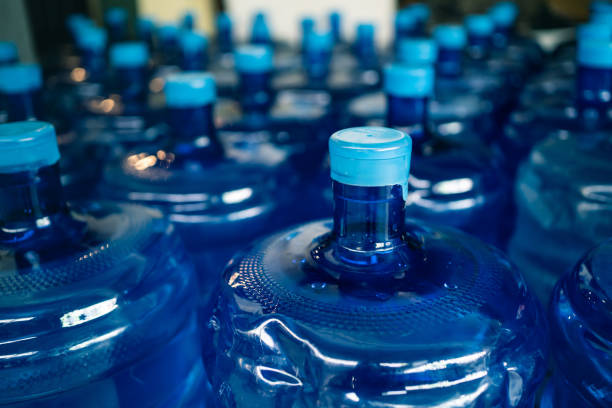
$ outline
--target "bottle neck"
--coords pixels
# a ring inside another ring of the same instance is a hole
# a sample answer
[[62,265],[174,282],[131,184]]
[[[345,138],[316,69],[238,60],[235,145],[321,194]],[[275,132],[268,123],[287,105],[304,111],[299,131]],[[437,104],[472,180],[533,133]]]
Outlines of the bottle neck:
[[116,88],[121,97],[123,102],[127,104],[133,103],[138,104],[145,104],[148,92],[147,70],[145,66],[140,67],[118,68],[116,70]]
[[208,58],[204,49],[193,51],[181,51],[181,62],[180,66],[183,71],[205,71],[208,64]]
[[329,66],[331,58],[331,50],[305,50],[304,55],[304,64],[306,68],[307,73],[310,78],[314,80],[321,80],[327,77],[329,70]]
[[438,57],[436,67],[436,74],[445,78],[455,78],[461,76],[463,69],[463,51],[461,48],[457,49],[440,47],[438,53]]
[[240,101],[243,112],[248,115],[263,115],[267,114],[272,104],[273,98],[273,94],[271,84],[271,72],[254,73],[242,72],[240,75],[240,83],[239,87],[240,97]]
[[606,111],[612,108],[612,69],[597,68],[580,65],[578,69],[577,82],[577,104],[580,112],[584,115],[587,111],[597,113],[602,118],[606,117]]
[[394,128],[409,128],[408,131],[412,139],[413,145],[413,151],[416,155],[419,151],[418,146],[422,145],[428,138],[428,134],[426,130],[428,101],[428,97],[400,97],[387,94],[387,116],[386,118],[387,126]]
[[359,63],[362,68],[368,69],[376,66],[377,62],[377,56],[376,49],[373,38],[369,37],[363,38],[358,38],[355,46],[355,50]]
[[105,71],[106,65],[106,61],[105,56],[103,51],[91,50],[86,49],[81,51],[81,64],[88,74],[88,81],[93,82],[98,82],[102,80]]
[[223,150],[217,136],[213,115],[214,106],[212,103],[203,106],[195,107],[168,108],[167,115],[172,137],[173,147],[174,151],[184,157],[194,157],[204,159],[216,159],[223,156]]
[[334,237],[341,252],[341,257],[349,262],[364,263],[369,261],[374,253],[387,253],[401,242],[405,224],[405,203],[401,186],[365,187],[347,185],[333,180],[334,213],[333,220],[333,229]]
[[484,59],[488,57],[490,52],[491,42],[490,36],[486,36],[473,34],[468,34],[468,52],[473,59]]
[[0,173],[0,241],[5,243],[22,241],[28,239],[36,229],[50,228],[54,221],[54,216],[66,212],[67,208],[63,196],[60,180],[59,162],[54,164],[34,170],[11,173]]
[[41,94],[40,88],[28,91],[16,93],[3,94],[4,103],[7,113],[7,118],[9,122],[43,119],[42,111]]

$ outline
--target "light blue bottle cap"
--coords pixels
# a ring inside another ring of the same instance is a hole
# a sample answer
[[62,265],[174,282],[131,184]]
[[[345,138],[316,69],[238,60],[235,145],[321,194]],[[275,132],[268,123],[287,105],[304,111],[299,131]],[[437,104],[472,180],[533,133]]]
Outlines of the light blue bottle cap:
[[492,19],[495,26],[504,28],[512,26],[515,22],[519,12],[518,8],[516,4],[510,1],[503,1],[498,3],[491,7],[488,14],[491,19]]
[[195,17],[193,13],[194,12],[188,11],[183,14],[183,16],[181,22],[181,26],[186,29],[189,29],[195,26]]
[[231,18],[228,13],[222,12],[220,13],[219,13],[216,20],[218,29],[220,30],[223,29],[230,29],[232,26],[232,22]]
[[450,49],[463,49],[467,43],[467,36],[465,28],[460,25],[439,25],[434,29],[433,36],[439,47]]
[[173,25],[167,24],[166,25],[160,26],[157,31],[157,35],[161,41],[170,41],[175,40],[177,39],[179,34],[179,28]]
[[216,87],[214,79],[211,74],[204,72],[189,72],[187,73],[178,73],[169,75],[166,79],[164,90],[166,102],[166,106],[173,108],[188,108],[205,106],[216,101]]
[[408,181],[410,166],[412,142],[410,137],[402,131],[383,127],[355,127],[341,130],[334,133],[329,140],[331,178],[336,181],[348,185],[370,187],[401,185],[405,200],[408,190]]
[[612,41],[587,40],[578,43],[577,58],[579,65],[595,68],[612,69]]
[[35,121],[23,121],[0,124],[0,173],[10,173],[21,171],[31,170],[54,164],[59,160],[60,156],[58,148],[56,135],[54,127],[50,123]]
[[311,51],[328,51],[332,49],[334,44],[333,36],[331,32],[325,32],[311,31],[307,36],[305,42],[305,46],[306,50]]
[[200,33],[194,31],[186,30],[182,30],[179,39],[179,46],[183,53],[188,54],[194,54],[199,52],[203,52],[208,46],[208,40],[206,36]]
[[122,68],[133,68],[145,66],[147,65],[149,57],[148,49],[145,43],[141,42],[126,42],[113,45],[110,49],[110,62],[113,67]]
[[300,22],[303,32],[308,32],[314,29],[315,25],[315,20],[311,17],[303,17]]
[[105,14],[105,22],[108,24],[120,24],[124,23],[127,19],[127,10],[123,8],[119,7],[112,7],[107,10]]
[[595,40],[608,41],[612,40],[612,25],[594,22],[583,24],[578,27],[577,38],[579,42],[591,40]]
[[97,27],[88,27],[81,29],[79,34],[76,38],[79,48],[86,50],[97,52],[100,52],[105,50],[107,43],[107,34],[105,30],[101,28]]
[[485,37],[490,36],[493,32],[494,28],[494,24],[492,20],[489,16],[482,14],[473,14],[466,17],[465,22],[466,29],[469,34],[479,36]]
[[437,61],[438,51],[437,45],[433,40],[426,38],[410,38],[406,39],[403,39],[398,43],[397,56],[399,62],[411,64],[432,64]]
[[273,68],[273,52],[270,47],[263,45],[244,45],[237,48],[234,56],[235,66],[238,72],[253,73],[262,73],[271,71]]
[[425,22],[429,19],[430,15],[430,7],[423,3],[414,3],[409,6],[409,9],[416,18],[417,20],[421,22]]
[[40,66],[37,64],[14,64],[0,67],[0,93],[7,94],[15,94],[27,92],[40,89],[42,86],[42,72]]
[[417,98],[432,96],[434,89],[434,83],[435,79],[433,67],[424,65],[420,66],[411,66],[396,64],[392,64],[385,67],[384,74],[384,89],[387,94],[398,97]]
[[139,17],[137,21],[138,30],[142,33],[147,32],[153,32],[155,28],[155,20],[151,17],[146,17],[142,16],[144,17]]
[[357,26],[356,35],[357,39],[373,39],[375,34],[375,26],[371,23],[359,23]]
[[13,42],[4,41],[0,41],[0,63],[5,63],[18,60],[18,53],[17,48]]
[[416,17],[411,10],[407,9],[403,9],[398,11],[395,17],[395,24],[396,28],[403,29],[410,29],[414,28],[418,21]]

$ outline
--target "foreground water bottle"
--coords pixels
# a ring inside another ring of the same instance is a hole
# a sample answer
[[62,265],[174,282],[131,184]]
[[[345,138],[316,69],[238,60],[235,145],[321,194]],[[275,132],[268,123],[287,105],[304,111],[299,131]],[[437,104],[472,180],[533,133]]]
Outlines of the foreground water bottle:
[[568,408],[572,407],[597,408],[612,406],[612,385],[610,379],[612,375],[612,365],[610,339],[611,316],[610,307],[612,288],[612,240],[607,240],[589,251],[571,271],[562,278],[555,288],[549,310],[552,352],[556,366],[553,379],[541,403],[541,408]]
[[347,129],[334,133],[329,142],[335,207],[333,218],[295,227],[250,246],[228,264],[215,317],[217,358],[213,386],[225,407],[350,406],[441,406],[532,407],[536,387],[545,370],[544,323],[539,306],[527,290],[520,275],[500,252],[463,233],[413,220],[406,222],[404,208],[407,195],[411,140],[401,131],[385,128],[368,127]]
[[8,407],[158,407],[163,406],[192,407],[205,405],[206,384],[195,312],[197,299],[193,269],[172,227],[167,224],[159,212],[139,206],[94,202],[77,203],[67,206],[63,199],[59,176],[59,155],[54,128],[47,123],[31,121],[0,125],[0,283],[0,405]]

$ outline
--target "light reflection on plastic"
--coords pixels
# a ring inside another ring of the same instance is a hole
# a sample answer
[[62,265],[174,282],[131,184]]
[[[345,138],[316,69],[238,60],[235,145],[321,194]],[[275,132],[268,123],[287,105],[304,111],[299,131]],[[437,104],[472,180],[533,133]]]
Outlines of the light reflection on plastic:
[[417,188],[421,188],[424,189],[428,188],[432,185],[431,184],[429,180],[423,180],[419,179],[412,175],[410,175],[409,178],[410,184]]
[[0,360],[5,360],[22,357],[26,357],[31,356],[38,353],[38,351],[29,351],[31,352],[27,352],[12,354],[4,355],[0,355]]
[[469,382],[483,378],[488,374],[488,370],[482,370],[467,375],[459,379],[450,381],[449,380],[445,380],[427,384],[412,385],[408,385],[403,388],[408,392],[413,391],[426,390],[451,387],[460,384],[464,383]]
[[243,332],[245,335],[257,337],[270,348],[274,348],[275,344],[273,338],[265,331],[266,327],[272,323],[275,323],[281,326],[284,331],[296,341],[308,347],[312,353],[316,357],[324,361],[328,364],[352,368],[358,365],[358,361],[340,359],[327,356],[321,353],[312,343],[305,339],[300,337],[289,329],[280,319],[272,318],[265,321],[253,329]]
[[248,187],[240,189],[226,192],[222,194],[221,198],[224,203],[229,204],[234,204],[242,202],[250,198],[253,194],[253,190]]
[[32,317],[27,317],[8,319],[0,319],[0,324],[6,324],[22,322],[30,321],[35,319],[35,317],[31,316]]
[[[263,366],[258,366],[255,368],[255,372],[258,378],[268,384],[273,386],[280,385],[296,386],[299,387],[303,385],[300,379],[282,370],[272,368]],[[292,379],[296,382],[291,382],[283,381],[279,380],[275,381],[270,380],[263,375],[263,371],[268,371],[283,375]]]
[[448,180],[439,182],[433,185],[432,190],[434,193],[443,195],[454,194],[459,194],[471,191],[474,185],[473,181],[469,178],[460,178],[458,179]]
[[[479,352],[459,357],[430,362],[416,367],[408,368],[402,371],[403,374],[409,374],[426,372],[430,371],[446,369],[450,365],[460,365],[474,362],[486,356],[488,352],[484,351]],[[392,368],[398,368],[406,366],[408,363],[379,363],[380,366]]]
[[103,342],[108,340],[119,335],[120,334],[125,331],[126,327],[121,327],[105,334],[83,342],[69,348],[70,351],[73,351],[85,348],[93,344]]
[[69,312],[60,317],[62,327],[70,327],[79,325],[108,314],[117,308],[117,298],[112,298],[87,307]]
[[360,399],[359,398],[356,394],[355,392],[350,392],[345,395],[346,398],[350,400],[355,402],[359,402]]

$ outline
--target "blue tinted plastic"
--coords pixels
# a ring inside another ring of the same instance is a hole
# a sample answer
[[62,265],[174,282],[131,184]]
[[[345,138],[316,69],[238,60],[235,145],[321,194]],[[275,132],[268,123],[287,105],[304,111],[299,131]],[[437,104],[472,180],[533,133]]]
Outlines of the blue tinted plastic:
[[179,39],[179,46],[181,57],[181,62],[180,66],[183,71],[204,71],[208,63],[207,46],[208,48],[208,39],[202,34],[192,31],[185,31],[180,34]]
[[0,41],[0,65],[4,65],[16,63],[18,60],[18,54],[17,49],[14,43],[4,41]]
[[272,39],[266,16],[264,13],[259,12],[253,17],[253,21],[251,31],[251,43],[255,44],[268,45],[272,44]]
[[521,277],[501,253],[464,234],[441,227],[432,227],[421,221],[405,221],[402,186],[357,187],[334,182],[334,218],[298,226],[251,245],[233,259],[227,266],[215,315],[211,323],[216,330],[213,386],[224,406],[244,407],[253,405],[274,407],[322,404],[328,406],[444,406],[529,407],[533,405],[535,389],[545,370],[544,323],[537,302],[528,292]]
[[126,9],[118,7],[114,7],[107,10],[104,17],[104,20],[109,32],[109,36],[112,43],[116,43],[118,42],[125,41],[127,36],[127,22],[128,14]]
[[607,240],[588,252],[572,270],[562,278],[555,288],[549,311],[552,352],[556,366],[548,397],[541,405],[544,408],[556,407],[561,408],[577,407],[594,408],[610,406],[612,402],[612,395],[609,378],[612,373],[612,363],[610,359],[610,335],[612,326],[610,305],[612,289],[610,274],[612,266],[612,241]]
[[217,18],[217,41],[220,52],[231,52],[233,49],[232,21],[229,15],[225,13],[220,13]]
[[154,19],[150,17],[139,17],[137,23],[138,39],[146,44],[152,51],[154,44],[154,40],[155,24],[156,24]]
[[[200,354],[200,339],[194,310],[197,301],[193,269],[172,227],[168,226],[159,212],[142,207],[95,202],[74,204],[69,207],[64,203],[59,178],[59,168],[56,164],[22,170],[3,168],[0,172],[0,222],[3,228],[0,234],[0,318],[4,325],[0,337],[0,352],[4,357],[0,362],[0,404],[9,407],[61,406],[66,407],[201,406],[206,403],[206,378]],[[4,137],[7,127],[21,125],[0,125],[0,138]]]

